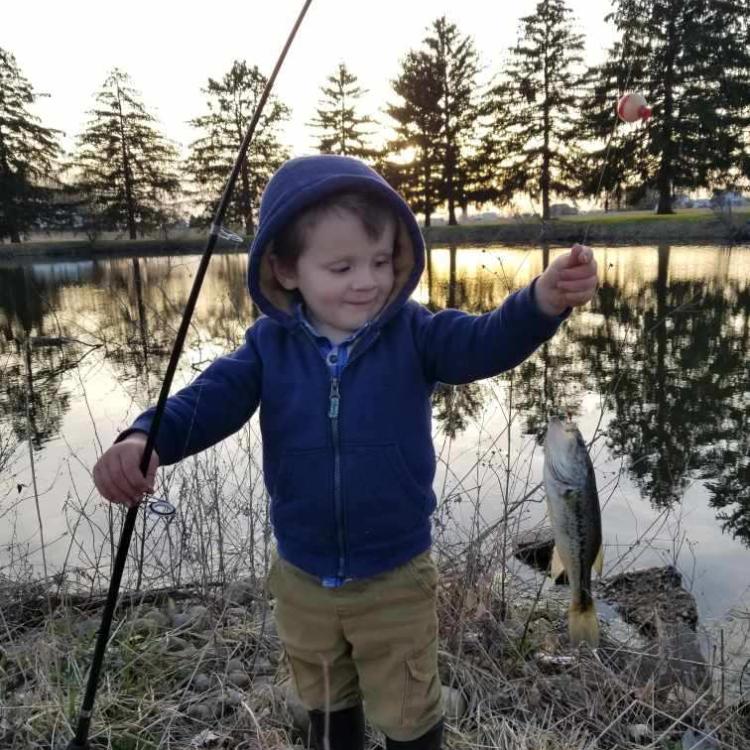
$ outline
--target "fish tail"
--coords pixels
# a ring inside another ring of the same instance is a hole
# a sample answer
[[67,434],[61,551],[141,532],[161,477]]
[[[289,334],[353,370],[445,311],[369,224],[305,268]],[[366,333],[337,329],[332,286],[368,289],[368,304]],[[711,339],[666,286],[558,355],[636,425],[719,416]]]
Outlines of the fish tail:
[[599,625],[593,602],[590,598],[586,603],[571,603],[568,614],[568,631],[571,642],[575,645],[582,643],[586,643],[592,648],[596,648],[599,643]]

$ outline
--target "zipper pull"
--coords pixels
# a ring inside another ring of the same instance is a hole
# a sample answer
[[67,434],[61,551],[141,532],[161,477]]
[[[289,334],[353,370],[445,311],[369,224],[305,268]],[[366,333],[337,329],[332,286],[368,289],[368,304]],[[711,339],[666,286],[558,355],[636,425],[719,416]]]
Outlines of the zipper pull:
[[338,418],[340,397],[339,390],[339,383],[338,378],[334,377],[331,380],[331,384],[329,396],[329,411],[328,416],[332,419]]

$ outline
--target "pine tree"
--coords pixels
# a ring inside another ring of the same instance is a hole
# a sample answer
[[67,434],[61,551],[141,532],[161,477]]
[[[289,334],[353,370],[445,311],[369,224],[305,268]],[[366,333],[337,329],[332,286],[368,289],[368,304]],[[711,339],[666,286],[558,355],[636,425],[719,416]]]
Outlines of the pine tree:
[[430,214],[436,205],[447,204],[449,224],[456,225],[456,207],[466,207],[470,197],[471,158],[477,128],[478,105],[476,101],[476,79],[479,67],[478,55],[471,37],[461,35],[456,25],[441,17],[434,21],[421,49],[409,53],[404,60],[400,76],[394,83],[394,91],[403,99],[403,104],[389,106],[388,112],[397,122],[397,137],[388,147],[388,152],[395,156],[402,156],[417,152],[413,163],[400,170],[408,185],[422,196],[420,210]]
[[[196,187],[195,196],[203,205],[202,221],[207,223],[214,214],[216,203],[231,171],[241,144],[267,81],[256,66],[250,67],[243,61],[235,61],[230,71],[219,81],[209,78],[208,85],[203,91],[207,96],[207,113],[191,120],[191,124],[203,133],[190,147],[191,151],[187,166]],[[288,151],[280,142],[279,128],[290,117],[290,109],[274,97],[270,97],[259,121],[252,141],[241,169],[227,212],[225,221],[228,225],[241,226],[248,235],[254,231],[254,217],[263,187],[274,172],[288,156]]]
[[498,192],[502,200],[509,201],[517,192],[525,192],[534,199],[541,197],[543,219],[550,217],[550,200],[552,195],[575,195],[581,183],[577,168],[579,155],[577,124],[579,101],[576,90],[583,46],[582,36],[573,29],[571,13],[564,0],[540,0],[533,14],[522,18],[519,38],[500,80],[489,92],[485,109],[490,119],[490,126],[483,143],[483,154],[495,170]]
[[442,125],[440,110],[441,86],[432,58],[423,51],[410,51],[403,60],[399,77],[392,82],[394,92],[401,98],[401,104],[387,106],[387,113],[396,122],[395,137],[388,144],[381,168],[385,176],[396,189],[400,190],[414,211],[425,214],[425,226],[430,226],[431,216],[441,200],[440,184],[441,180],[440,136]]
[[476,79],[479,69],[478,55],[471,37],[461,35],[456,25],[442,17],[433,22],[431,36],[426,37],[424,44],[432,57],[441,89],[440,110],[442,122],[440,151],[442,163],[441,197],[448,205],[448,224],[456,225],[456,207],[467,207],[470,178],[470,156],[474,148],[477,129],[478,104],[476,100]]
[[[749,0],[618,0],[612,19],[622,38],[612,47],[607,62],[589,73],[592,80],[599,80],[583,110],[590,112],[586,128],[604,144],[595,157],[603,160],[614,122],[614,103],[625,89],[642,92],[654,110],[654,117],[643,127],[618,126],[609,149],[615,155],[615,168],[611,171],[631,186],[634,198],[653,188],[658,194],[657,213],[672,213],[672,199],[677,190],[705,187],[729,187],[737,182],[743,164],[750,164],[750,145],[746,139],[750,120],[750,51],[748,47]],[[604,186],[611,189],[613,177]]]
[[324,97],[316,111],[318,115],[309,124],[319,131],[318,149],[322,153],[348,155],[364,159],[370,158],[375,154],[368,145],[367,138],[370,133],[366,128],[374,122],[369,116],[356,114],[359,101],[366,92],[357,84],[358,78],[350,72],[344,63],[340,63],[335,74],[327,78],[328,85],[320,87]]
[[176,169],[178,157],[176,147],[159,132],[156,119],[146,110],[126,73],[116,68],[110,73],[96,96],[97,106],[88,113],[91,118],[77,139],[76,151],[71,163],[76,186],[90,210],[101,222],[103,227],[127,231],[130,239],[136,239],[138,231],[143,232],[159,226],[173,216],[168,203],[179,194],[180,184]]
[[57,181],[55,163],[61,152],[58,142],[59,131],[42,126],[40,119],[29,111],[28,107],[34,104],[40,95],[34,92],[32,85],[23,75],[12,53],[0,48],[0,242],[8,237],[12,243],[20,242],[22,234],[29,231],[39,222],[49,218],[52,211],[52,189]]

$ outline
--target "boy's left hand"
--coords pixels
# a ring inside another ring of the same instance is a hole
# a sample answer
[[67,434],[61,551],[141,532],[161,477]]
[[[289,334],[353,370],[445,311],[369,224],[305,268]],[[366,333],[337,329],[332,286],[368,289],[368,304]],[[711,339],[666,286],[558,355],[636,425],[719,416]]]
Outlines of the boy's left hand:
[[597,286],[597,265],[591,247],[575,244],[567,254],[555,258],[538,279],[535,288],[536,303],[542,312],[551,316],[557,316],[563,313],[567,308],[585,305],[594,297]]

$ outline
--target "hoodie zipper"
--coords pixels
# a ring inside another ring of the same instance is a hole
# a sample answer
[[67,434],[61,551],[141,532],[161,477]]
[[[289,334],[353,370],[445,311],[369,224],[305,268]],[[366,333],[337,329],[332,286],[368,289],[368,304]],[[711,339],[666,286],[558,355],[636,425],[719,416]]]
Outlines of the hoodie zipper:
[[[328,402],[328,415],[331,425],[331,431],[334,454],[334,504],[335,510],[339,551],[337,576],[342,579],[345,577],[346,559],[346,542],[344,532],[344,513],[342,497],[341,462],[341,455],[339,421],[339,416],[341,396],[340,391],[340,377],[333,375],[330,379],[330,384]],[[328,373],[331,372],[326,358],[320,351],[313,335],[305,325],[300,326],[309,340],[321,357]],[[352,347],[357,349],[348,360],[346,364],[350,364],[358,358],[379,335],[377,330],[365,346]]]
[[339,378],[334,375],[330,380],[329,403],[328,415],[331,422],[331,430],[334,453],[334,500],[339,548],[338,577],[343,578],[345,573],[346,547],[345,541],[341,479],[341,459],[339,429],[339,411],[340,401]]
[[328,416],[330,421],[334,458],[334,503],[336,520],[338,545],[339,549],[337,577],[344,578],[346,563],[346,544],[344,532],[344,517],[342,495],[341,464],[341,455],[339,425],[340,391],[339,387],[340,379],[334,375],[330,377],[330,369],[326,358],[320,351],[314,337],[305,325],[300,326],[320,356],[330,378],[330,383],[328,403]]

